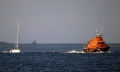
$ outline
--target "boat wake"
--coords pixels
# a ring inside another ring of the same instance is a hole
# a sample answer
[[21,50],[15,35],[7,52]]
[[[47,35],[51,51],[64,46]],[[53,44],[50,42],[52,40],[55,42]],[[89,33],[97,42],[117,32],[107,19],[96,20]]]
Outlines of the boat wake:
[[9,53],[9,51],[3,51],[0,53]]
[[64,52],[65,53],[84,53],[86,52],[74,50],[70,50],[72,51]]
[[[81,51],[72,50],[67,52],[61,52],[64,53],[87,53],[83,51]],[[111,51],[103,52],[104,51],[100,51],[98,52],[88,52],[91,53],[111,53]]]
[[[46,53],[74,53],[72,54],[77,53],[86,53],[87,55],[87,53],[81,50],[71,50],[69,51],[25,51],[22,53],[29,53],[33,52]],[[99,51],[101,52],[88,52],[91,53],[113,53],[110,51],[106,51],[108,52]],[[0,53],[11,53],[8,51],[3,51],[1,52]]]

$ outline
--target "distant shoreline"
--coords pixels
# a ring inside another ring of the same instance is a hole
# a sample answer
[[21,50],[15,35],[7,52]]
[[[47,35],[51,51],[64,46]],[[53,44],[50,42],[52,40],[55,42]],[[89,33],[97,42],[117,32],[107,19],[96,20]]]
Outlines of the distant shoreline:
[[[36,44],[32,43],[19,43],[22,44],[34,44],[32,45],[39,44],[86,44],[84,43],[34,43]],[[0,42],[0,44],[15,44],[17,43],[12,43],[4,42]],[[108,44],[120,44],[120,43],[105,43]]]

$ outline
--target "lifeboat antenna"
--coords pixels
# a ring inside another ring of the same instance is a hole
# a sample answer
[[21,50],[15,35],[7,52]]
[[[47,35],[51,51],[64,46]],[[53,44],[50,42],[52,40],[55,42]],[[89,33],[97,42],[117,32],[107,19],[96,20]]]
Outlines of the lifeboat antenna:
[[101,35],[103,32],[103,24],[102,26],[102,30]]
[[96,28],[96,34],[98,34],[98,30]]
[[102,28],[100,28],[100,36],[102,33]]
[[94,26],[93,28],[93,38],[94,36]]
[[103,24],[101,29],[100,27],[100,33],[102,36],[103,30]]

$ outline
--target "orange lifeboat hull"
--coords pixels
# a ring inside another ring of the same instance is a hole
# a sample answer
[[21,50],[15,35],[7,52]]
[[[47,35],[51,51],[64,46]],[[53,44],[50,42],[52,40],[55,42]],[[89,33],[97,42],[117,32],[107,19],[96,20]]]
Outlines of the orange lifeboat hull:
[[82,50],[86,53],[97,52],[103,51],[101,52],[108,52],[108,51],[110,47],[105,47],[107,48],[85,48]]

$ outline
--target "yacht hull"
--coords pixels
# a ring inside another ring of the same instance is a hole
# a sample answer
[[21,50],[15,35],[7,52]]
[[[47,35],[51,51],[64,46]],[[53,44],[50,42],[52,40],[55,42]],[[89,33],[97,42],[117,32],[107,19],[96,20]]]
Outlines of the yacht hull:
[[10,50],[9,53],[20,53],[20,50],[18,49],[16,50]]

